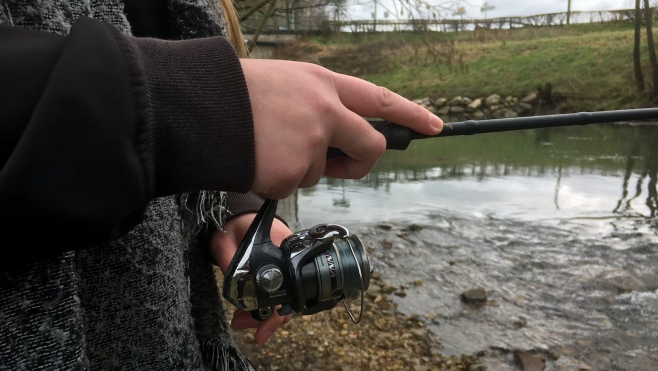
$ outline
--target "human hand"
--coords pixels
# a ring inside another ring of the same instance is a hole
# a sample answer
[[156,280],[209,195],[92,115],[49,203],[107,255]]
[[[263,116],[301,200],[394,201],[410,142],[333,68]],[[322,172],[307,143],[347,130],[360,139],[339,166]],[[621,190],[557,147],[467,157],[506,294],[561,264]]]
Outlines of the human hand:
[[[225,232],[220,231],[216,231],[213,235],[210,241],[210,251],[215,261],[219,266],[223,273],[225,274],[241,240],[245,234],[256,214],[243,214],[229,220],[225,225]],[[271,317],[264,321],[258,321],[253,318],[250,313],[240,310],[236,310],[231,323],[232,329],[239,329],[256,328],[255,339],[257,343],[261,345],[268,341],[272,334],[282,325],[286,323],[291,319],[292,315],[279,316],[276,310],[272,313]],[[284,223],[277,219],[273,219],[270,237],[273,243],[279,246],[283,239],[293,233]]]
[[[299,187],[309,187],[316,184],[323,175],[336,178],[356,179],[365,176],[372,168],[385,149],[386,141],[382,134],[373,129],[362,117],[382,118],[410,128],[423,134],[434,135],[442,130],[443,121],[424,108],[384,88],[354,77],[338,74],[313,64],[280,60],[240,59],[249,92],[254,122],[256,153],[256,166],[255,179],[251,190],[266,198],[279,199],[286,197]],[[326,161],[327,147],[336,147],[348,155]]]

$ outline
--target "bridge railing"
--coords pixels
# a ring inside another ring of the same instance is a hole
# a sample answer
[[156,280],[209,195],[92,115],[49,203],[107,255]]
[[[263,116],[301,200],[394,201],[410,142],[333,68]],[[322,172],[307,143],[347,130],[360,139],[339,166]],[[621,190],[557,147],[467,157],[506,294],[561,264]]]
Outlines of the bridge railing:
[[[267,33],[288,33],[297,34],[327,32],[380,32],[403,31],[441,31],[448,32],[462,30],[471,30],[479,28],[494,29],[499,29],[529,27],[556,26],[567,24],[567,12],[557,12],[525,16],[499,17],[482,19],[470,18],[420,19],[393,20],[389,19],[379,20],[358,20],[340,21],[324,20],[317,17],[296,17],[296,23],[285,27],[273,22],[266,24],[262,32]],[[635,19],[634,9],[621,9],[617,10],[593,11],[572,11],[569,15],[569,23],[631,22]],[[654,19],[658,19],[658,6],[652,9]],[[250,26],[244,23],[245,31],[249,32]],[[253,17],[253,23],[258,24],[258,19]]]

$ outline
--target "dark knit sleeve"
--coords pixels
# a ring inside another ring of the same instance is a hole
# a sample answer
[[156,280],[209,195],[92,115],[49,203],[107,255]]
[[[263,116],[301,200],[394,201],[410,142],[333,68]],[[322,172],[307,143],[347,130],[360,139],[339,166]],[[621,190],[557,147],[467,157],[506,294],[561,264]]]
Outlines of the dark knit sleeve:
[[111,25],[89,19],[80,19],[65,37],[0,25],[0,210],[0,263],[9,264],[17,258],[37,259],[49,254],[115,238],[124,234],[140,221],[145,207],[154,197],[204,189],[247,192],[253,181],[255,165],[253,127],[248,93],[238,58],[226,39],[220,37],[174,42],[125,36]]
[[146,161],[154,164],[155,196],[174,194],[192,190],[207,189],[247,192],[253,182],[255,155],[253,125],[250,102],[244,76],[237,56],[226,38],[219,37],[180,41],[167,41],[145,38],[133,38],[124,36],[114,28],[115,38],[127,42],[131,48],[126,48],[127,55],[134,51],[134,58],[129,58],[137,75],[142,74],[144,80],[137,82],[138,95],[146,98],[146,123],[154,145],[147,153]]
[[229,192],[228,195],[228,203],[227,207],[229,212],[229,218],[241,215],[247,213],[257,213],[260,208],[264,202],[264,199],[254,193],[243,193],[245,194]]

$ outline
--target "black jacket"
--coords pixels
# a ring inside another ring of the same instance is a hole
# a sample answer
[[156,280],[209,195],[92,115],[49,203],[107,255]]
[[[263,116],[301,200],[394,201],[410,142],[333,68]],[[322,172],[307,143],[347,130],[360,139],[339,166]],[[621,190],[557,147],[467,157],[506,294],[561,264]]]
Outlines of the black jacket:
[[111,25],[89,19],[79,19],[67,37],[0,25],[0,265],[21,258],[37,256],[118,237],[139,222],[145,205],[155,197],[203,189],[247,192],[253,181],[255,164],[253,125],[248,93],[238,58],[226,38],[218,37],[181,41],[168,41],[126,36]]

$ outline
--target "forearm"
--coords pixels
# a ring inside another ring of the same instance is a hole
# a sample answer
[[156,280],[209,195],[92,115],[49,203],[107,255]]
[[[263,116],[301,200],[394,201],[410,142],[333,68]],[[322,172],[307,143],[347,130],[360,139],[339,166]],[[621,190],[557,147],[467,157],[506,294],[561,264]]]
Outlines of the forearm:
[[75,24],[68,38],[9,27],[0,27],[0,137],[0,261],[8,262],[19,249],[14,246],[29,237],[31,246],[43,245],[32,252],[48,253],[114,238],[126,232],[139,220],[143,209],[153,197],[202,189],[215,189],[246,192],[253,182],[254,157],[253,128],[248,94],[237,58],[224,38],[215,38],[176,42],[132,38],[123,35],[109,25],[86,19]]

